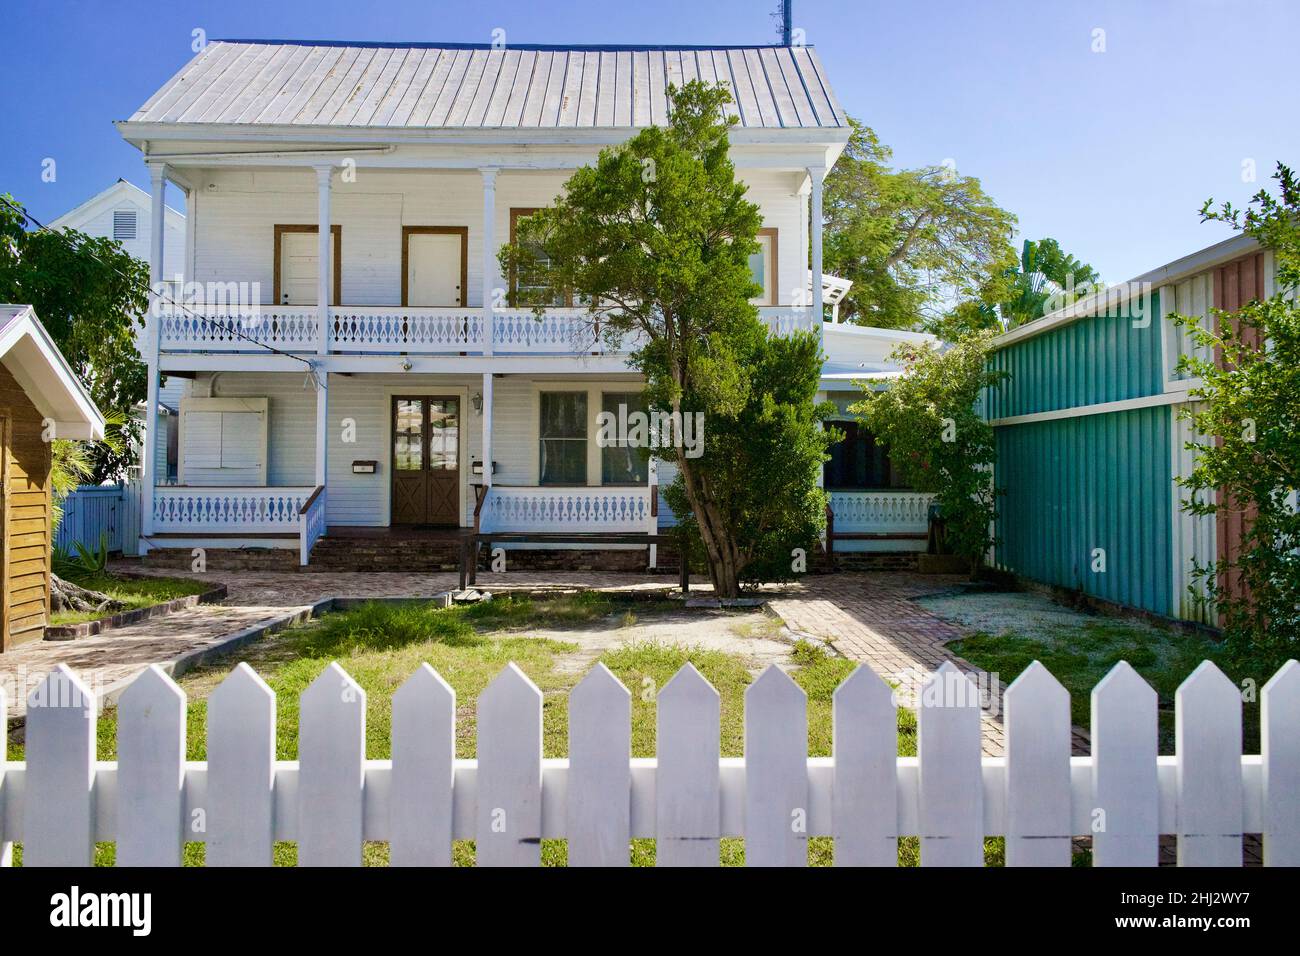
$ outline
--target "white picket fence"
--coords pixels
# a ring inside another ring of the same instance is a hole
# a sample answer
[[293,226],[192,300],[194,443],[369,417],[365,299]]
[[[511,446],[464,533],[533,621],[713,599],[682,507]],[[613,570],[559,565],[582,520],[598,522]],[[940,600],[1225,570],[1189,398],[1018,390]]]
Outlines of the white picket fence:
[[392,760],[366,760],[366,693],[336,662],[301,695],[298,761],[275,760],[276,695],[243,663],[209,697],[206,762],[185,762],[186,695],[158,667],[148,668],[118,700],[118,762],[97,764],[95,700],[76,675],[62,664],[29,696],[25,763],[5,763],[0,784],[0,847],[22,840],[25,865],[89,865],[95,841],[116,841],[118,865],[178,865],[185,841],[205,842],[208,865],[269,865],[275,840],[296,841],[301,865],[358,865],[364,841],[389,841],[393,865],[448,865],[454,839],[475,839],[479,865],[538,865],[541,838],[567,838],[570,865],[628,865],[630,837],[655,838],[658,865],[717,866],[720,837],[743,837],[748,865],[803,865],[809,836],[833,836],[836,864],[896,865],[898,836],[919,835],[921,864],[982,866],[985,835],[1004,835],[1010,865],[1069,865],[1072,835],[1092,835],[1095,866],[1155,865],[1158,833],[1176,833],[1181,865],[1241,865],[1243,832],[1262,833],[1266,864],[1300,865],[1300,665],[1291,660],[1262,690],[1263,754],[1242,756],[1240,690],[1208,661],[1177,690],[1177,757],[1157,757],[1157,694],[1125,662],[1118,665],[1092,692],[1092,757],[1071,757],[1069,695],[1037,662],[1004,693],[1007,756],[982,759],[978,689],[950,663],[942,666],[924,686],[919,707],[919,757],[897,758],[896,710],[890,687],[863,666],[835,691],[833,758],[808,758],[806,696],[790,677],[772,666],[745,691],[744,758],[719,758],[720,695],[688,664],[657,695],[658,758],[630,758],[631,694],[599,663],[569,696],[569,759],[542,759],[542,693],[511,663],[477,699],[477,760],[454,759],[456,693],[427,663],[393,695]]

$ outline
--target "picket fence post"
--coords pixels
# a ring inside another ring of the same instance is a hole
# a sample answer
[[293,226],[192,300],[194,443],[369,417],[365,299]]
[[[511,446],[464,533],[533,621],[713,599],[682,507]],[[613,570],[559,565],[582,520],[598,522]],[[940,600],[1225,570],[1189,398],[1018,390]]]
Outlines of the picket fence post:
[[456,693],[428,663],[423,663],[394,693],[392,705],[392,756],[390,865],[397,866],[451,866]]
[[1264,862],[1266,866],[1300,866],[1300,734],[1300,664],[1292,658],[1263,687],[1261,695],[1261,732]]
[[184,765],[185,757],[186,695],[156,663],[143,670],[124,691],[118,703],[117,845],[116,862],[121,867],[173,867],[181,865],[184,842]]
[[631,696],[628,690],[603,663],[598,662],[569,694],[569,772],[567,786],[566,828],[569,866],[628,866],[630,862],[630,783]]
[[540,866],[541,804],[542,693],[513,661],[483,691],[478,698],[477,733],[478,768],[477,773],[476,856],[479,866]]
[[1179,866],[1242,866],[1243,805],[1241,766],[1242,719],[1240,690],[1211,661],[1203,661],[1176,691],[1177,824]]
[[945,661],[922,686],[918,718],[919,818],[922,866],[983,866],[983,792],[979,689],[952,661]]
[[210,695],[207,710],[207,804],[204,821],[207,833],[206,864],[214,866],[271,866],[273,858],[274,824],[274,795],[277,703],[275,693],[249,665],[241,662]]
[[23,806],[23,865],[34,867],[83,867],[92,865],[94,852],[94,789],[96,746],[96,697],[67,665],[60,663],[33,689],[27,700],[26,733],[26,763]]
[[747,866],[807,866],[807,836],[808,796],[807,761],[808,747],[806,695],[789,675],[772,663],[744,693],[744,748],[746,772],[745,801],[745,861]]
[[897,788],[897,709],[892,690],[871,668],[860,664],[837,688],[833,696],[833,740],[834,774],[832,786],[832,823],[834,830],[834,863],[839,866],[897,866]]
[[1094,806],[1092,810],[1093,866],[1157,866],[1158,858],[1157,693],[1126,661],[1119,661],[1091,693],[1091,735]]
[[719,765],[720,695],[692,664],[686,663],[663,688],[657,697],[656,850],[657,866],[718,866],[721,821]]
[[298,862],[304,866],[360,866],[362,847],[366,693],[337,662],[332,662],[301,695],[300,710],[298,791]]
[[1071,861],[1071,798],[1070,775],[1071,732],[1069,692],[1036,659],[1010,684],[1003,696],[1006,726],[1007,802],[1006,863],[1010,866],[1068,866]]

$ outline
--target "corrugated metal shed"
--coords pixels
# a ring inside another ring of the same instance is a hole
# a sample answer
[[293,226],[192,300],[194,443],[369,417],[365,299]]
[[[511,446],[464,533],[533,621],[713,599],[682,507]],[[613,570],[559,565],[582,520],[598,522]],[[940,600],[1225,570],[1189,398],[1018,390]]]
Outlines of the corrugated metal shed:
[[729,84],[734,99],[732,110],[743,128],[842,128],[848,125],[813,47],[588,47],[352,44],[322,42],[213,40],[131,117],[131,122],[405,128],[638,128],[666,121],[666,87],[695,79]]
[[[1170,412],[1165,406],[1026,424],[996,429],[998,484],[1007,490],[1000,504],[998,565],[1035,580],[1079,590],[1103,599],[1165,615],[1172,612],[1171,519]],[[1091,570],[1095,548],[1105,552],[1105,571]]]
[[1011,378],[991,397],[990,418],[997,419],[1149,396],[1163,392],[1162,345],[1159,294],[1153,292],[1150,312],[1135,325],[1128,303],[1116,309],[1116,315],[1101,315],[1061,326],[1037,336],[1009,344],[991,355],[993,368],[1011,373]]

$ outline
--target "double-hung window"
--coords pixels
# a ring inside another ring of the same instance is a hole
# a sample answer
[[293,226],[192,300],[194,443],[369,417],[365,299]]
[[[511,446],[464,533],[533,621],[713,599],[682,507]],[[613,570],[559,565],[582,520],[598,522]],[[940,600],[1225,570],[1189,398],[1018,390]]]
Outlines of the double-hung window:
[[587,485],[588,405],[588,396],[586,391],[548,391],[540,393],[539,481],[540,485]]

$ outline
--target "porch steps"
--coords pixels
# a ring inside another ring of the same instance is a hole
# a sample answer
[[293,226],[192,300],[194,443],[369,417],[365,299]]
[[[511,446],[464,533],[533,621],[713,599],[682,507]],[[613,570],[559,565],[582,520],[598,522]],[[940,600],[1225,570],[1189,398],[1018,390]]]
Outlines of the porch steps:
[[365,571],[388,572],[413,571],[419,572],[442,571],[456,572],[459,568],[460,543],[458,536],[448,535],[436,537],[371,537],[332,535],[328,533],[317,541],[312,550],[307,571]]

